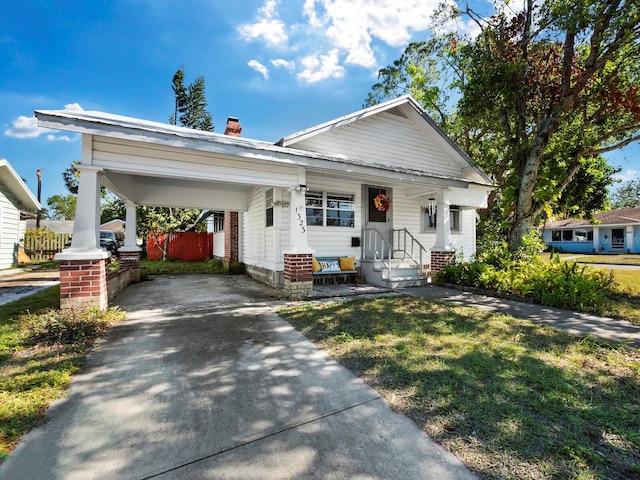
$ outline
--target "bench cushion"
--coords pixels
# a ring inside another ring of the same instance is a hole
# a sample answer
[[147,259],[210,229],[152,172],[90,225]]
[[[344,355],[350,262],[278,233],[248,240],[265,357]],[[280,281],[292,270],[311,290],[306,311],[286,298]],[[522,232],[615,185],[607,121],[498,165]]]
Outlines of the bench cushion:
[[349,257],[341,257],[339,258],[339,262],[340,270],[343,271],[354,271],[355,269],[355,258],[356,257],[353,256]]
[[340,266],[338,260],[322,260],[318,263],[320,263],[323,272],[334,272],[338,273],[341,272]]
[[312,257],[312,268],[313,274],[322,270],[322,267],[318,261],[315,257]]

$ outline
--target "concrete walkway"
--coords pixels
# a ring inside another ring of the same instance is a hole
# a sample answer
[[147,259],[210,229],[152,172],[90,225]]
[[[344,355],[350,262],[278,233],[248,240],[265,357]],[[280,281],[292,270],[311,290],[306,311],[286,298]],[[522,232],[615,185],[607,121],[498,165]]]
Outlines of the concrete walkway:
[[107,338],[95,347],[83,372],[74,379],[67,397],[50,408],[48,423],[25,437],[0,470],[0,478],[27,480],[66,479],[188,479],[211,478],[244,479],[470,479],[475,477],[452,455],[430,440],[412,421],[393,412],[379,394],[315,346],[273,312],[280,304],[278,293],[246,277],[194,275],[158,278],[130,286],[117,299],[117,303],[127,311],[127,321],[112,327]]
[[429,287],[406,289],[401,292],[405,294],[462,306],[474,307],[486,311],[507,314],[514,317],[553,327],[582,337],[589,336],[615,342],[623,342],[636,348],[640,348],[640,325],[635,325],[628,321],[566,310],[518,301],[485,296],[462,290],[437,286],[427,286]]

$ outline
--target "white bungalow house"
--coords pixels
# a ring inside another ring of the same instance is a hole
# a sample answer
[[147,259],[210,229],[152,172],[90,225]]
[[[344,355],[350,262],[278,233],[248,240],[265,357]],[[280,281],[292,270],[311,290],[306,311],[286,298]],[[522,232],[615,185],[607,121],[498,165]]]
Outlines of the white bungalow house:
[[543,231],[543,239],[548,247],[552,247],[559,251],[573,253],[593,253],[618,254],[623,253],[640,254],[640,208],[625,208],[594,214],[594,222],[583,219],[567,219],[554,222],[546,225]]
[[[473,166],[469,158],[443,133],[411,96],[404,96],[284,137],[275,143],[239,138],[241,128],[236,119],[230,117],[224,135],[98,112],[36,111],[39,126],[82,133],[83,137],[78,204],[72,246],[60,254],[61,270],[84,263],[100,262],[108,255],[98,247],[98,208],[101,183],[121,198],[127,206],[126,244],[120,251],[134,260],[139,250],[135,243],[135,205],[188,207],[224,211],[225,261],[244,264],[249,274],[274,286],[284,288],[292,297],[308,295],[312,288],[312,257],[353,257],[367,282],[400,287],[402,278],[419,276],[427,265],[434,269],[453,259],[456,251],[468,259],[475,252],[476,210],[484,207],[492,184],[488,177]],[[410,274],[401,267],[416,268]]]
[[24,228],[20,220],[20,210],[40,210],[40,204],[6,159],[0,159],[0,269],[7,269],[17,264],[19,243],[24,233]]

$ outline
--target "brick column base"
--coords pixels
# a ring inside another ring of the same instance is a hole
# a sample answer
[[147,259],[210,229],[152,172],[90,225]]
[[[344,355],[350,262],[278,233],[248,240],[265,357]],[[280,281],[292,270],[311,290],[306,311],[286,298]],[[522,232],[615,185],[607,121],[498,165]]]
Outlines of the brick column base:
[[84,309],[92,307],[96,307],[101,310],[106,310],[108,306],[106,271],[106,259],[98,259],[94,260],[74,260],[60,261],[60,306],[62,310],[79,309]]
[[126,268],[127,267],[131,268],[134,272],[132,278],[134,282],[140,282],[140,263],[141,251],[119,251],[119,258],[121,266]]
[[447,250],[449,251],[445,251],[431,250],[431,271],[436,272],[442,270],[446,265],[451,264],[455,264],[455,251]]
[[301,299],[311,296],[313,288],[312,261],[312,253],[289,254],[284,253],[284,289],[288,296],[293,299]]

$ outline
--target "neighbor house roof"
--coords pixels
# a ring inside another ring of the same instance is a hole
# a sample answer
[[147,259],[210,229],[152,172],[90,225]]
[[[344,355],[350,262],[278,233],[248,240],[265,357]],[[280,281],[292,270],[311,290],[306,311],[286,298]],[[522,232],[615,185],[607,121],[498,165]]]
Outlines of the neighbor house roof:
[[[46,220],[42,219],[40,222],[40,228],[49,230],[56,233],[67,233],[72,234],[73,230],[74,220]],[[35,219],[27,219],[26,222],[26,229],[35,229],[37,222]]]
[[28,188],[24,182],[11,166],[6,159],[0,159],[0,181],[19,203],[15,206],[20,210],[24,209],[29,210],[40,210],[41,208],[40,204]]
[[574,228],[588,226],[616,226],[636,224],[640,224],[640,207],[635,208],[629,208],[613,210],[605,212],[598,213],[594,215],[596,222],[586,219],[567,219],[551,223],[546,226],[546,229],[555,228]]

